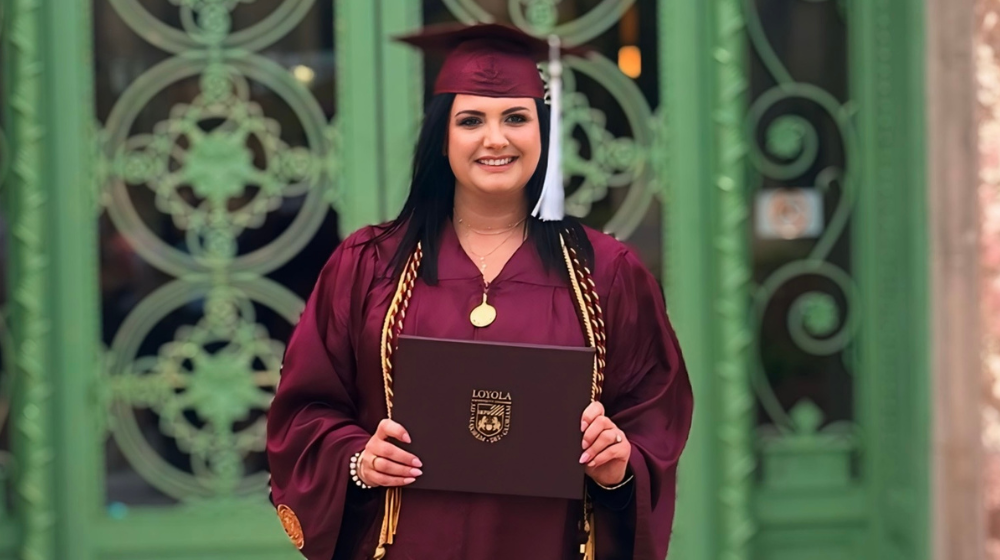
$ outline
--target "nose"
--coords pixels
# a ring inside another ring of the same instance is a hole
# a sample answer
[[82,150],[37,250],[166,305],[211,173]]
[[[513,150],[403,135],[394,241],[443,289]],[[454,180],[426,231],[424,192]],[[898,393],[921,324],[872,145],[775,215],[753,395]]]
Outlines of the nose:
[[485,127],[486,131],[484,136],[483,143],[485,148],[493,150],[499,150],[507,147],[509,143],[506,138],[501,127],[495,124]]

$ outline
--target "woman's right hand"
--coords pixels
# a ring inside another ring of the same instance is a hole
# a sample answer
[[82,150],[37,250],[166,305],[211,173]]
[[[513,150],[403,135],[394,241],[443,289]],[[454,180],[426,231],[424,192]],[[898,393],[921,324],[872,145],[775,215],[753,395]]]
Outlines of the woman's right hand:
[[358,475],[366,485],[374,487],[378,486],[395,487],[411,484],[422,474],[422,463],[417,457],[389,442],[389,437],[405,443],[411,443],[410,437],[403,426],[389,419],[382,419],[375,433],[370,439],[361,455]]

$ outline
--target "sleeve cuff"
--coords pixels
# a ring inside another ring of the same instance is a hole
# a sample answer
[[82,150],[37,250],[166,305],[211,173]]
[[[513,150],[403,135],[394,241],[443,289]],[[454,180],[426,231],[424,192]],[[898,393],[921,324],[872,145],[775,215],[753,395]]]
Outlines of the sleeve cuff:
[[600,505],[605,508],[614,511],[621,511],[628,507],[631,503],[634,495],[635,482],[635,477],[630,466],[626,472],[625,479],[620,483],[614,486],[608,487],[601,485],[592,479],[588,478],[588,490],[595,503]]

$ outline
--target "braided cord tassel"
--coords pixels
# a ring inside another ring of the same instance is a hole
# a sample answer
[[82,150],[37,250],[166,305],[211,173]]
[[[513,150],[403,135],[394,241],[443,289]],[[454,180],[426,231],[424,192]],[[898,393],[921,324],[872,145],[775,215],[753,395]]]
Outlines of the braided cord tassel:
[[[591,395],[592,401],[599,401],[602,393],[606,360],[606,336],[603,315],[595,285],[589,270],[582,262],[574,248],[566,244],[564,236],[560,235],[560,241],[577,309],[589,346],[595,348],[595,357]],[[579,546],[584,560],[596,560],[596,542],[593,507],[589,495],[585,489],[583,529],[587,536],[587,541]]]
[[[388,309],[381,334],[381,361],[388,418],[392,419],[393,380],[392,375],[393,369],[392,356],[398,344],[398,338],[402,331],[405,315],[412,296],[423,254],[419,241],[407,262],[398,282],[396,291]],[[376,560],[382,560],[386,554],[386,546],[393,544],[401,507],[401,487],[386,488],[383,520],[378,545],[372,557]]]

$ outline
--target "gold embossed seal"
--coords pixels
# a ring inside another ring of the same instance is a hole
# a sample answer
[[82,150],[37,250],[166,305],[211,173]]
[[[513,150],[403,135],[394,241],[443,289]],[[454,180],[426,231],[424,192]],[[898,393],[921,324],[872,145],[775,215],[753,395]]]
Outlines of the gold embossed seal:
[[304,547],[304,538],[300,523],[296,515],[291,508],[283,504],[277,507],[277,514],[286,533],[296,548],[300,550]]
[[508,434],[510,427],[510,423],[512,400],[509,392],[501,391],[473,390],[472,394],[469,425],[470,432],[478,440],[487,443],[495,443]]

